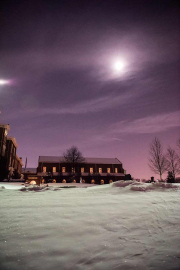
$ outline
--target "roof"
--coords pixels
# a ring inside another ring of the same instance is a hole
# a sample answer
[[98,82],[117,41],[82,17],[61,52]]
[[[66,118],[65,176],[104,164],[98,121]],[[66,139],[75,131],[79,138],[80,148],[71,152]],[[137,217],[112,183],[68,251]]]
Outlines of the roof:
[[121,162],[116,158],[85,158],[86,163],[90,163],[95,164],[93,163],[98,164],[121,164]]
[[[92,158],[86,157],[85,159],[85,163],[92,164],[123,164],[116,158]],[[64,157],[54,156],[39,156],[39,162],[48,163],[61,163],[65,162]]]
[[10,128],[9,124],[0,124],[0,128],[6,128],[9,132]]
[[18,145],[15,138],[13,137],[7,137],[7,140],[11,140],[16,148],[18,147]]
[[36,173],[37,172],[37,168],[25,168],[27,169],[23,168],[22,169],[23,174],[25,169],[25,173],[29,172],[30,173]]

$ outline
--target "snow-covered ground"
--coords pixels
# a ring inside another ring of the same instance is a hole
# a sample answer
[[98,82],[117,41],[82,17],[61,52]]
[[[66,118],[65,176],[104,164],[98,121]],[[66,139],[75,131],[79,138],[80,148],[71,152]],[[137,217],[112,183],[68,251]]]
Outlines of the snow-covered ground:
[[[149,269],[160,270],[180,270],[180,190],[176,188],[165,189],[161,187],[148,184],[129,185],[124,187],[117,183],[109,185],[80,188],[60,188],[61,184],[50,184],[50,187],[40,190],[32,191],[25,188],[21,191],[22,183],[0,183],[5,188],[0,188],[0,270],[27,270],[31,269],[60,270],[68,269],[79,270],[89,269],[98,270],[109,270],[114,269],[127,270],[132,269],[145,270]],[[148,187],[149,191],[144,191]]]

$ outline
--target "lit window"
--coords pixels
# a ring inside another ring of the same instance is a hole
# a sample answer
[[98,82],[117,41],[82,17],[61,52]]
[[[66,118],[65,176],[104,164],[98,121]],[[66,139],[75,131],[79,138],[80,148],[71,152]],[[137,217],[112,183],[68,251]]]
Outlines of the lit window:
[[45,174],[46,170],[46,167],[43,167],[43,171]]
[[72,173],[75,173],[75,168],[72,167]]
[[56,167],[53,167],[53,172],[56,172]]
[[81,173],[84,173],[84,167],[81,167]]
[[93,168],[90,168],[90,173],[93,173]]
[[118,168],[115,168],[115,173],[118,173]]
[[110,173],[110,168],[107,168],[107,173]]
[[62,167],[62,172],[65,173],[66,171],[66,167]]
[[102,168],[99,168],[99,173],[102,173]]

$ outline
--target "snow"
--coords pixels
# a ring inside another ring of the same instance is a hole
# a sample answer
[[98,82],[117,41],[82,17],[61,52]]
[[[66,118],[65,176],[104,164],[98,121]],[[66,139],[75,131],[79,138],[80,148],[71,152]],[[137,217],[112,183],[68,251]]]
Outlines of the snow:
[[133,269],[144,270],[176,270],[180,269],[180,184],[168,186],[136,183],[129,182],[126,186],[122,186],[122,182],[114,184],[81,188],[85,185],[72,184],[77,188],[64,188],[58,183],[52,184],[48,187],[43,187],[37,191],[33,186],[24,188],[23,183],[0,183],[0,269],[7,270],[51,269],[100,270],[120,269],[125,270]]

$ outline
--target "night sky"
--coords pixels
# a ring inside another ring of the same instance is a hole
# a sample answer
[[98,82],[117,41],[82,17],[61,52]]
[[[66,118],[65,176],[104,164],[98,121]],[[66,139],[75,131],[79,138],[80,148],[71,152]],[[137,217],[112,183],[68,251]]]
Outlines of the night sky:
[[154,175],[148,167],[149,145],[155,137],[159,138],[166,149],[169,145],[175,148],[180,134],[180,63],[179,16],[178,1],[169,0],[141,1],[134,0],[114,1],[61,1],[11,1],[5,0],[1,2],[0,45],[0,124],[10,124],[9,136],[14,136],[19,146],[17,152],[18,156],[28,159],[27,167],[37,167],[39,155],[62,156],[63,152],[73,145],[77,146],[85,157],[116,157],[123,163],[124,169],[134,177],[139,178],[149,178]]

